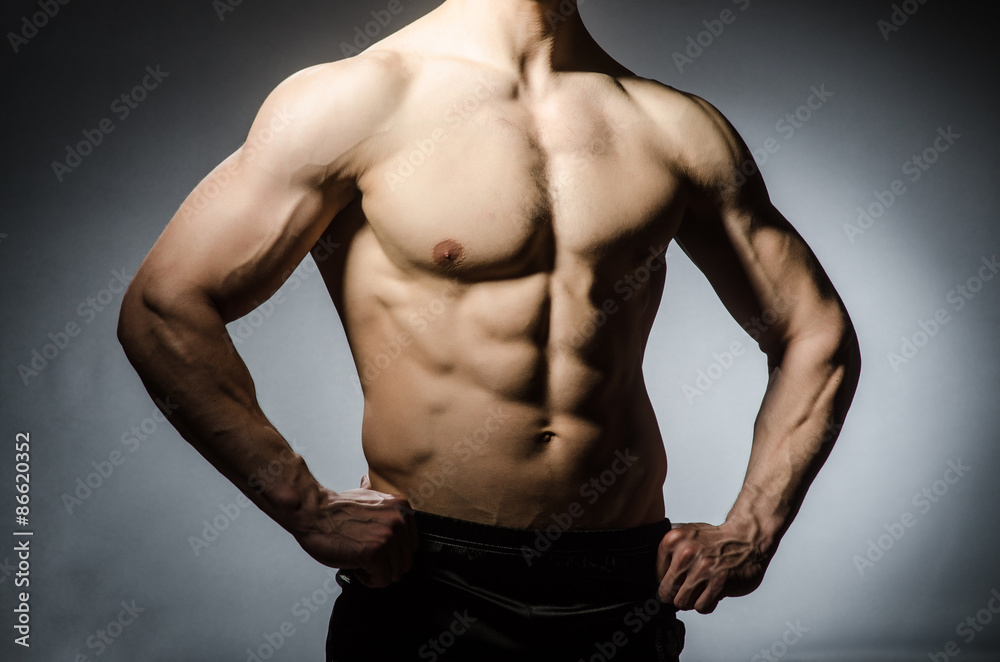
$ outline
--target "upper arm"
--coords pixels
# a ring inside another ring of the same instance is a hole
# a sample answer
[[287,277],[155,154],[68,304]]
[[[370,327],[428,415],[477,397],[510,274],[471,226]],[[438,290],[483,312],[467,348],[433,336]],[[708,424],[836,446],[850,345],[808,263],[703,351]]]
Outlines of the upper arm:
[[769,355],[779,355],[791,341],[813,337],[839,343],[851,324],[841,301],[810,247],[773,205],[750,152],[728,121],[713,107],[699,98],[688,98],[678,124],[683,138],[676,141],[679,167],[688,194],[685,213],[676,238],[683,250],[706,276],[730,313],[760,344]]
[[175,214],[137,272],[132,287],[161,303],[188,296],[203,296],[213,303],[227,322],[247,313],[272,295],[313,246],[334,217],[357,195],[356,181],[364,167],[365,140],[378,132],[393,101],[392,63],[372,58],[359,58],[306,69],[283,82],[265,99],[244,144],[201,181]]

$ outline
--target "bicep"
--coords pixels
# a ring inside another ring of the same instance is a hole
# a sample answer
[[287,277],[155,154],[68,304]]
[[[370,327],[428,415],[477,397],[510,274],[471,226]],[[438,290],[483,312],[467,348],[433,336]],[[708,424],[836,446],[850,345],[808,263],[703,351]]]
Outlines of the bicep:
[[173,300],[187,296],[200,296],[215,305],[227,322],[242,316],[270,297],[309,251],[336,214],[356,195],[353,179],[329,175],[330,154],[322,152],[318,144],[331,153],[337,145],[324,145],[312,137],[323,134],[322,122],[299,97],[294,113],[287,108],[289,94],[276,91],[264,104],[243,145],[219,165],[192,191],[168,224],[135,277],[145,288],[157,291],[159,300]]
[[741,326],[769,353],[776,352],[793,339],[826,329],[837,322],[841,314],[840,302],[827,276],[810,248],[799,234],[765,196],[753,196],[749,199],[713,210],[694,209],[688,210],[677,236],[679,245],[705,275],[725,306]]
[[194,189],[171,220],[143,265],[160,282],[181,290],[195,291],[209,298],[228,321],[247,313],[272,295],[305,256],[332,219],[353,196],[353,190],[346,182],[325,189],[288,177],[287,173],[270,169],[243,154],[242,148],[223,162]]
[[846,313],[830,281],[813,252],[801,236],[773,205],[752,155],[733,127],[718,111],[698,98],[687,115],[687,127],[693,139],[684,155],[688,193],[685,214],[676,238],[682,248],[705,275],[731,314],[769,354],[779,353],[792,341],[817,333],[838,332],[846,322]]

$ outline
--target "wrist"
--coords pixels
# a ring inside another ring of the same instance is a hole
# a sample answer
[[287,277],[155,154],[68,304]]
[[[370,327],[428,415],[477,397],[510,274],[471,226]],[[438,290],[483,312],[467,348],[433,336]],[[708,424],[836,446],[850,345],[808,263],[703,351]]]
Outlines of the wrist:
[[783,524],[779,516],[767,515],[746,510],[734,508],[727,517],[723,526],[732,530],[741,538],[750,543],[762,557],[769,559],[773,556],[780,540],[783,529]]
[[303,458],[296,454],[286,461],[282,461],[280,471],[276,476],[269,473],[266,479],[252,478],[248,481],[261,497],[272,518],[280,525],[295,536],[299,536],[315,528],[315,524],[326,490],[314,479]]

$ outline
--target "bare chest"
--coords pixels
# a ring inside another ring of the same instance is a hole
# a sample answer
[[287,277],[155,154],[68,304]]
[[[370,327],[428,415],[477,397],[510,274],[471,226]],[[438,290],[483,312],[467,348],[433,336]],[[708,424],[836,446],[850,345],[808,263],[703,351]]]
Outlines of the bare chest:
[[378,141],[380,157],[363,182],[364,212],[388,258],[405,270],[418,270],[473,279],[510,278],[554,269],[557,263],[582,265],[593,270],[603,263],[627,263],[633,255],[647,256],[650,248],[666,246],[679,218],[678,185],[652,145],[650,125],[624,103],[604,103],[588,95],[563,94],[541,104],[512,99],[482,85],[441,100],[430,100]]

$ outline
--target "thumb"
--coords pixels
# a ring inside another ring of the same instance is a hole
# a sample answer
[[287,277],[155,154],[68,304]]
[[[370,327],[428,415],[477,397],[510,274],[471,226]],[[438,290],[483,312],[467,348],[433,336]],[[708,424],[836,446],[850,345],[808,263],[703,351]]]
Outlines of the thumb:
[[360,489],[371,489],[371,484],[370,479],[367,473],[361,479]]

